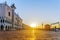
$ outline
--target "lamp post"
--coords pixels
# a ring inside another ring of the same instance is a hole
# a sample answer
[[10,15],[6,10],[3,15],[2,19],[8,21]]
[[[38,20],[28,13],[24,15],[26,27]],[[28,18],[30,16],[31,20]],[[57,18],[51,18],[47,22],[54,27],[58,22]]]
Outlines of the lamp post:
[[42,30],[43,28],[43,22],[42,24]]

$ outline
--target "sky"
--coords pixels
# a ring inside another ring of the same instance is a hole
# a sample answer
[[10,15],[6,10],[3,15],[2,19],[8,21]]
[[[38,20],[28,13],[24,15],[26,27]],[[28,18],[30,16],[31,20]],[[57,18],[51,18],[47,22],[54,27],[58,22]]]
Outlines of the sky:
[[23,23],[28,24],[28,25],[32,23],[38,23],[36,24],[47,23],[54,23],[59,21],[60,23],[60,0],[0,0],[0,3],[5,3],[3,2],[7,1],[7,3],[9,6],[14,3],[15,3],[16,8],[15,12],[23,19]]

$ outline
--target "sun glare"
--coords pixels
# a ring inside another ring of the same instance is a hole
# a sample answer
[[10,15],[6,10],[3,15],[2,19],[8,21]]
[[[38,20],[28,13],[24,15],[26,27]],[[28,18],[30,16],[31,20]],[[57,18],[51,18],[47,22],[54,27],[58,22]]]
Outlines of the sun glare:
[[33,28],[37,26],[37,24],[33,23],[29,25]]

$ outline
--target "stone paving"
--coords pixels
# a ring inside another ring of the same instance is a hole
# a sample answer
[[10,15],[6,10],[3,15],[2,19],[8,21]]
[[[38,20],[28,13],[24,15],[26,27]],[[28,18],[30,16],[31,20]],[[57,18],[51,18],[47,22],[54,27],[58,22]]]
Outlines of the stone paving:
[[48,31],[36,30],[20,30],[18,31],[0,31],[0,40],[60,40],[60,32]]

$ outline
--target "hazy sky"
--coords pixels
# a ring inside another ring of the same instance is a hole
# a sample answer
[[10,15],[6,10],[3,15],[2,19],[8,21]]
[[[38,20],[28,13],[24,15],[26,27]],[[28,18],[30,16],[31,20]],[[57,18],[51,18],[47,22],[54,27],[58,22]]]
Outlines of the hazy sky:
[[20,15],[19,16],[23,19],[23,22],[27,24],[34,23],[35,22],[39,24],[43,22],[44,23],[51,23],[55,22],[60,21],[60,0],[0,0],[0,3],[2,3],[6,1],[7,1],[7,4],[10,5],[14,3],[15,3],[17,10],[16,8],[16,13]]

